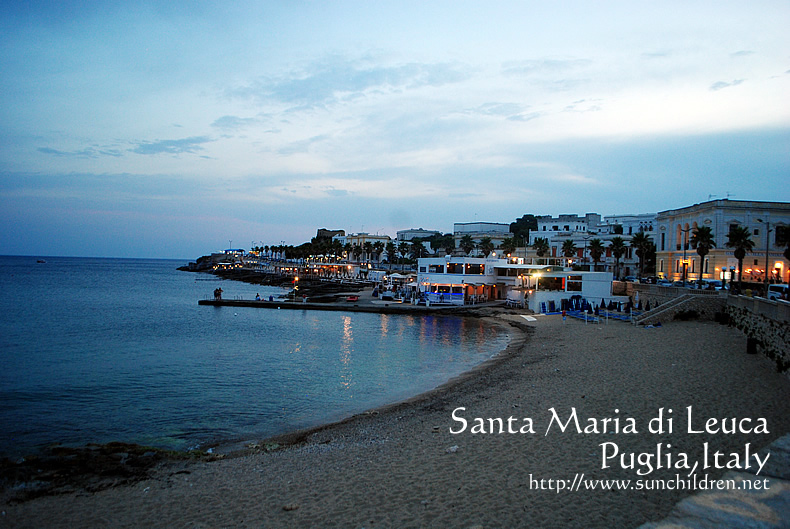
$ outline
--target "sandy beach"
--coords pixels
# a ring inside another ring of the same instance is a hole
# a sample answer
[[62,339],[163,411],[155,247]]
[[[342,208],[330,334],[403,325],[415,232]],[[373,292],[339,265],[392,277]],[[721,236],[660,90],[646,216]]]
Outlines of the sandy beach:
[[[753,453],[790,431],[790,379],[775,372],[774,364],[762,355],[746,355],[746,339],[739,331],[715,323],[670,322],[659,328],[641,328],[618,322],[594,326],[553,316],[538,316],[534,322],[502,311],[489,317],[512,328],[512,343],[496,359],[428,394],[279,441],[283,448],[269,452],[251,450],[212,462],[172,462],[159,467],[150,479],[97,492],[49,496],[1,506],[0,527],[467,527],[601,527],[632,527],[665,517],[677,501],[696,492],[687,490],[540,490],[540,480],[596,479],[655,480],[689,476],[689,470],[662,469],[638,476],[648,468],[636,456],[634,468],[621,468],[631,460],[614,456],[603,469],[603,442],[625,454],[655,454],[659,443],[663,454],[650,460],[677,463],[683,454],[700,465],[696,473],[714,478],[723,475],[727,469],[703,468],[706,442],[710,453],[743,454],[748,443]],[[531,424],[533,432],[491,433],[487,418],[502,418],[506,429],[508,416],[516,431]],[[571,425],[564,432],[551,419],[552,407],[564,423],[575,409],[583,433]],[[665,433],[650,433],[649,423],[663,407]],[[735,419],[736,429],[752,431],[763,417],[769,432],[723,433]],[[718,433],[705,433],[705,422],[716,418]],[[703,433],[688,433],[688,407],[692,407],[692,430]],[[669,417],[673,418],[673,433],[666,432]],[[454,409],[468,424],[453,419]],[[473,420],[485,417],[484,429]]]

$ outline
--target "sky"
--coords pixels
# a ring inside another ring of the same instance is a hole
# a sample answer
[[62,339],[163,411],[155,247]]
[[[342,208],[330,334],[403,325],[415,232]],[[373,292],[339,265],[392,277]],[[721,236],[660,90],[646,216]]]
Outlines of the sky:
[[0,29],[0,255],[193,258],[222,249],[307,242],[321,228],[394,235],[398,229],[421,228],[451,233],[455,222],[511,222],[524,215],[656,213],[718,198],[790,202],[790,2],[778,1],[513,1],[310,1],[34,1],[1,3]]

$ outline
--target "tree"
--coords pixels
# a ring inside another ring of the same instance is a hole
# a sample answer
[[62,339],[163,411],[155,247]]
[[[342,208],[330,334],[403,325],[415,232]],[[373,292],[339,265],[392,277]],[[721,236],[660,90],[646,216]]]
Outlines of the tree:
[[716,247],[714,236],[710,227],[705,226],[694,228],[690,242],[692,247],[696,248],[696,252],[701,258],[700,262],[699,279],[698,288],[702,288],[702,281],[704,269],[704,262],[705,256],[709,253],[710,249]]
[[362,246],[363,249],[365,254],[365,259],[367,260],[371,260],[371,255],[373,251],[373,243],[370,241],[365,241]]
[[352,248],[352,253],[354,257],[355,261],[359,262],[359,258],[363,251],[362,247],[358,246],[360,245],[355,244]]
[[751,252],[754,248],[755,244],[751,237],[751,233],[748,228],[741,226],[733,226],[728,234],[728,239],[724,246],[734,249],[734,256],[738,261],[738,288],[742,289],[742,283],[743,261],[747,252]]
[[468,255],[476,246],[471,236],[467,234],[461,237],[459,244],[460,248]]
[[485,256],[488,256],[494,249],[494,245],[490,237],[482,237],[478,246]]
[[597,270],[597,265],[605,251],[604,245],[601,239],[596,238],[591,240],[590,240],[588,245],[590,254],[594,263],[593,271]]
[[626,249],[625,242],[623,238],[618,236],[613,238],[610,243],[609,249],[611,250],[612,254],[615,259],[615,272],[614,276],[617,280],[619,277],[619,262],[625,253]]
[[381,254],[385,247],[384,243],[381,241],[376,241],[373,245],[373,252],[376,256],[376,261],[380,261]]
[[[529,235],[530,231],[537,231],[538,227],[537,218],[532,214],[524,214],[521,218],[510,224],[510,231],[514,236],[516,246],[518,246],[520,241],[529,241]],[[526,247],[526,242],[522,243]]]
[[387,259],[390,265],[392,264],[392,260],[396,257],[396,246],[394,242],[392,241],[388,241],[385,246],[385,249],[387,253]]
[[549,246],[548,239],[539,237],[534,240],[534,242],[531,248],[535,250],[538,257],[544,257],[549,251]]
[[501,249],[505,256],[514,252],[516,247],[515,238],[509,237],[504,239],[501,245]]
[[639,276],[641,279],[644,269],[644,265],[649,253],[654,246],[651,240],[643,231],[638,231],[632,238],[630,245],[635,251],[636,254],[639,258]]
[[406,257],[409,253],[411,247],[409,243],[408,243],[404,241],[398,244],[398,251],[401,257],[402,258]]
[[566,258],[570,258],[574,256],[577,252],[577,248],[573,240],[569,239],[563,243],[562,248],[562,253]]
[[418,259],[422,257],[426,250],[423,244],[420,239],[416,238],[412,241],[411,248],[411,255],[414,260]]

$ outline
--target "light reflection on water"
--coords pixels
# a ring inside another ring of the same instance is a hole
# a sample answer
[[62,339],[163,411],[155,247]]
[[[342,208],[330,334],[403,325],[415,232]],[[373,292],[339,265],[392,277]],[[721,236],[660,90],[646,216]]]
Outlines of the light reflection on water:
[[[47,265],[35,265],[35,259],[0,257],[0,314],[0,425],[0,454],[26,453],[48,443],[80,444],[120,440],[180,449],[215,440],[261,437],[331,421],[431,389],[505,348],[508,339],[499,330],[472,319],[290,310],[199,307],[196,303],[216,288],[217,282],[196,282],[196,274],[175,271],[179,261],[47,258]],[[278,295],[278,289],[222,281],[225,297],[253,299],[256,293]]]

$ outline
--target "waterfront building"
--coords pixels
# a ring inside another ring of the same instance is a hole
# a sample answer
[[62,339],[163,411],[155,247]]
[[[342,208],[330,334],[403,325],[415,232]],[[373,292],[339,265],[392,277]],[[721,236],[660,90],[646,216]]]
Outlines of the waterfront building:
[[412,228],[407,230],[401,230],[397,231],[396,236],[396,240],[399,242],[409,242],[416,238],[427,238],[436,235],[442,235],[441,231],[431,230],[426,230],[422,228],[418,228],[416,229]]
[[[474,222],[472,223],[454,223],[454,231],[453,236],[456,249],[460,249],[462,239],[468,235],[477,246],[485,238],[490,239],[495,248],[501,247],[504,240],[513,236],[510,232],[510,224],[486,222]],[[477,256],[481,256],[482,252],[476,247],[470,255]]]
[[[686,207],[658,212],[656,220],[657,247],[656,266],[658,276],[672,280],[682,280],[685,272],[686,280],[698,279],[701,267],[705,279],[737,279],[738,260],[734,257],[734,250],[726,247],[730,230],[735,227],[744,227],[748,229],[755,249],[747,253],[743,263],[743,281],[764,282],[767,273],[770,281],[787,283],[790,279],[788,269],[788,261],[783,255],[790,229],[790,202],[767,202],[720,199],[705,202]],[[696,227],[711,227],[715,244],[703,261],[689,243]]]
[[341,229],[337,230],[330,230],[325,228],[321,228],[317,230],[315,239],[333,239],[338,236],[345,236],[345,231]]
[[562,214],[555,218],[550,215],[536,216],[538,227],[537,231],[530,234],[530,245],[533,241],[533,237],[550,237],[549,233],[563,233],[568,234],[576,232],[581,232],[596,231],[601,222],[601,215],[594,213],[588,213],[583,217],[567,214]]
[[560,307],[563,301],[578,295],[596,304],[612,301],[623,301],[627,298],[612,295],[612,275],[606,272],[582,272],[569,270],[556,266],[527,264],[521,258],[469,257],[447,256],[443,258],[424,258],[418,260],[417,284],[421,295],[431,304],[467,305],[496,300],[504,300],[539,312],[545,307],[553,306]]
[[656,213],[647,213],[645,214],[629,214],[605,216],[602,223],[597,228],[597,232],[601,234],[606,233],[610,234],[631,235],[642,232],[655,241],[653,236],[656,222]]
[[[598,213],[588,213],[583,216],[565,214],[554,217],[549,215],[536,217],[538,222],[538,230],[530,232],[529,243],[523,254],[527,260],[536,263],[542,263],[565,266],[572,266],[585,271],[619,272],[620,277],[637,275],[639,260],[635,252],[630,246],[633,236],[641,231],[652,239],[656,214],[641,214],[613,215],[603,218]],[[605,250],[598,263],[594,262],[590,254],[589,241],[600,238]],[[622,237],[626,247],[625,252],[618,262],[613,255],[610,246],[614,237]],[[532,247],[538,238],[545,238],[549,246],[548,254],[540,258]],[[570,257],[565,257],[563,247],[570,240],[575,248],[574,254]]]

